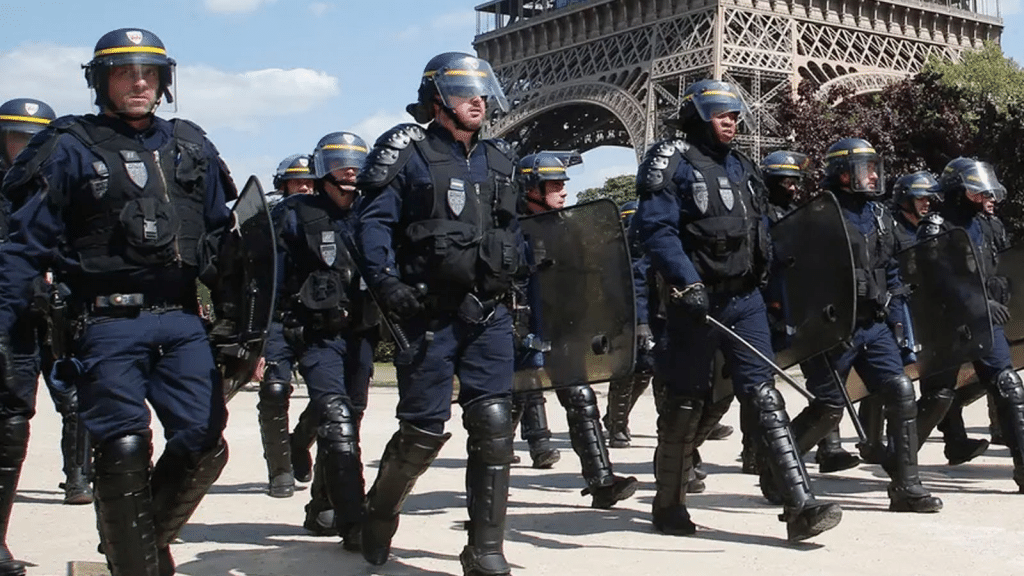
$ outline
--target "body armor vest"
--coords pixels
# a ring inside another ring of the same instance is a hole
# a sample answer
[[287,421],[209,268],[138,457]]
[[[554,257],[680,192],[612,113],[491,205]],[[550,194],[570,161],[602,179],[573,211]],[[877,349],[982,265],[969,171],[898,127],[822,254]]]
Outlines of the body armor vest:
[[136,271],[154,267],[181,266],[198,267],[198,243],[205,232],[204,205],[208,160],[203,152],[204,137],[199,129],[186,121],[174,120],[173,137],[158,150],[147,150],[135,140],[106,127],[78,121],[58,126],[58,131],[72,134],[100,159],[92,164],[97,176],[88,182],[88,193],[75,196],[73,204],[66,211],[66,235],[69,249],[87,273],[99,274]]
[[864,235],[859,228],[847,219],[844,220],[851,246],[855,270],[858,318],[862,320],[879,320],[884,318],[888,301],[890,297],[887,280],[887,267],[894,254],[894,233],[895,223],[890,216],[881,205],[871,202],[870,207],[874,216],[875,225],[870,234]]
[[489,179],[480,184],[463,181],[465,160],[453,156],[447,144],[440,139],[429,134],[424,140],[413,143],[429,167],[430,183],[416,184],[403,200],[403,220],[410,223],[397,247],[401,275],[407,283],[425,282],[432,292],[458,290],[471,291],[484,296],[493,296],[507,292],[521,261],[520,248],[513,233],[508,228],[516,217],[517,194],[513,184],[514,164],[508,154],[490,140],[481,141],[478,145],[486,146]]
[[767,233],[761,217],[760,201],[753,187],[754,167],[743,159],[744,173],[743,180],[738,183],[731,182],[724,167],[691,145],[682,154],[692,165],[695,178],[692,188],[693,201],[703,217],[686,224],[681,231],[683,244],[701,278],[711,287],[730,280],[751,279],[751,287],[759,282],[765,270],[769,257]]
[[894,230],[895,238],[897,245],[897,254],[917,243],[918,238],[916,229],[902,213],[901,209],[897,208],[893,210]]

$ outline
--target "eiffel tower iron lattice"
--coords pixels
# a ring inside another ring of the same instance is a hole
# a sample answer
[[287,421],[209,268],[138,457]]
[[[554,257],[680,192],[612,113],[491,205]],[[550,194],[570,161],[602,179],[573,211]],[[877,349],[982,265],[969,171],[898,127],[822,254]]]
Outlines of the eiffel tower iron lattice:
[[604,145],[631,147],[639,157],[656,141],[670,135],[662,122],[676,113],[682,92],[690,82],[711,77],[737,84],[752,113],[754,124],[739,135],[739,144],[756,159],[785,142],[776,115],[786,93],[794,93],[800,80],[809,78],[825,90],[834,85],[849,85],[857,94],[880,90],[887,84],[919,71],[931,54],[956,60],[964,50],[981,48],[984,41],[997,41],[1002,31],[998,0],[491,0],[476,7],[478,34],[473,42],[479,56],[492,63],[513,109],[493,122],[489,131],[519,144],[522,153],[545,149],[575,149],[583,152]]

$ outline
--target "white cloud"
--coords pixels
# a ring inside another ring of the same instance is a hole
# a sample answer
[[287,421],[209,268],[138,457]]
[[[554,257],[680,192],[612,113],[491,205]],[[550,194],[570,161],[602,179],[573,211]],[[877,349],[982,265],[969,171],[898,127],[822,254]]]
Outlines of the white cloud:
[[334,7],[330,3],[324,2],[315,2],[308,6],[309,11],[318,17],[322,17],[326,13]]
[[225,72],[206,66],[179,67],[178,76],[179,114],[208,128],[225,127],[245,132],[258,133],[261,122],[269,118],[302,114],[340,93],[338,79],[323,72],[302,68],[285,70],[276,68],[234,73]]
[[412,25],[391,35],[393,40],[409,42],[423,39],[428,36],[436,36],[448,38],[469,37],[475,34],[476,18],[475,12],[461,11],[442,15],[425,24]]
[[371,145],[381,134],[395,126],[402,123],[409,123],[413,122],[412,117],[402,111],[402,113],[378,111],[370,116],[365,118],[352,127],[351,131],[359,135]]
[[91,60],[92,50],[88,48],[64,47],[48,43],[26,43],[10,51],[0,53],[0,78],[5,79],[0,84],[0,102],[19,97],[29,97],[41,100],[51,105],[58,116],[73,113],[79,114],[91,111],[92,96],[88,88],[80,65]]
[[205,0],[205,6],[209,11],[217,13],[226,13],[233,14],[248,13],[257,10],[260,6],[274,2],[276,0]]

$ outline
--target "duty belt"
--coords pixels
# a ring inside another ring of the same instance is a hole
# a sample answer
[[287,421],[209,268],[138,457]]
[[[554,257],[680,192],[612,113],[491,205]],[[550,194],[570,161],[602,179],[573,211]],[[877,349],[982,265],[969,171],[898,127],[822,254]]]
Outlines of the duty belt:
[[176,299],[155,296],[149,297],[142,293],[116,293],[107,295],[98,295],[91,301],[87,303],[88,312],[97,315],[113,315],[132,314],[142,310],[161,312],[175,310],[192,310],[198,307],[198,301],[195,306],[184,305],[186,298]]
[[705,289],[709,295],[732,294],[737,294],[746,292],[754,287],[754,283],[748,275],[743,277],[735,278],[712,284],[706,284]]

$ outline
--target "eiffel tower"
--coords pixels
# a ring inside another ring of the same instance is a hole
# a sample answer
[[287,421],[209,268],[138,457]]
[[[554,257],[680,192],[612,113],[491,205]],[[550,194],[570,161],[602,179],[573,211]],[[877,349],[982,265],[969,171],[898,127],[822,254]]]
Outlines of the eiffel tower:
[[753,126],[738,137],[738,144],[756,159],[785,142],[776,114],[783,99],[803,79],[810,79],[824,91],[835,85],[848,85],[858,94],[874,91],[920,70],[930,55],[957,60],[963,51],[981,48],[984,41],[998,41],[1003,30],[997,0],[492,0],[477,6],[477,35],[473,43],[479,56],[490,62],[513,106],[510,113],[495,120],[490,131],[520,145],[520,150],[573,149],[583,152],[604,145],[631,147],[639,159],[652,143],[669,135],[661,122],[677,113],[681,95],[688,84],[703,78],[721,79],[737,85],[753,115]]

